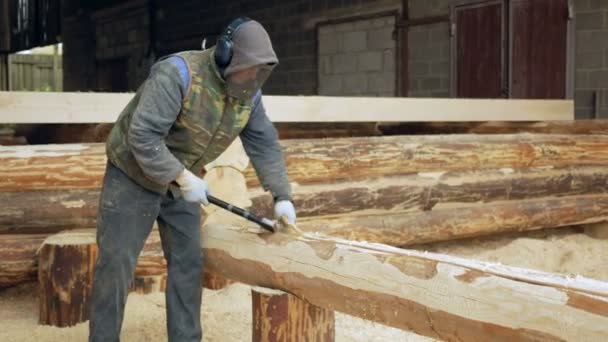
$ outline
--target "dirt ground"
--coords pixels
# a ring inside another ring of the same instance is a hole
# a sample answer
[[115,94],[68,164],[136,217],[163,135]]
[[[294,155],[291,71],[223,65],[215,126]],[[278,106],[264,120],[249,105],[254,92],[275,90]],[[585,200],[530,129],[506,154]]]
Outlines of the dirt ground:
[[[506,236],[467,240],[426,246],[419,246],[415,248],[482,260],[500,262],[504,264],[566,274],[575,274],[597,279],[608,281],[608,268],[605,263],[608,258],[608,239],[595,238],[584,233],[581,228],[564,228],[528,233],[516,237]],[[71,328],[54,328],[37,325],[38,305],[35,284],[27,284],[0,292],[0,341],[6,342],[19,341],[85,341],[88,333],[87,322]],[[202,311],[202,319],[205,341],[249,341],[251,337],[251,304],[250,287],[239,283],[219,291],[205,290]],[[122,334],[122,341],[166,341],[164,297],[161,292],[147,295],[131,294],[128,300]],[[427,338],[342,314],[336,312],[336,341],[434,341]]]

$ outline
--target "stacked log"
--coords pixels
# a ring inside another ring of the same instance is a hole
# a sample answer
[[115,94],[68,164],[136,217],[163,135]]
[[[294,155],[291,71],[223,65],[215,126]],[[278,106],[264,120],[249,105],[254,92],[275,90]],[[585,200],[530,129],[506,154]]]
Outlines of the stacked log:
[[[493,234],[607,221],[608,153],[608,135],[513,134],[509,135],[398,136],[385,137],[285,140],[282,144],[301,227],[307,231],[321,231],[334,236],[357,240],[373,241],[398,246]],[[0,215],[0,234],[49,234],[68,229],[94,227],[100,185],[106,162],[104,146],[100,144],[76,144],[70,145],[22,146],[1,147],[0,162],[4,167],[0,171],[0,200],[7,205]],[[251,200],[250,209],[265,216],[272,217],[272,198],[261,189],[253,168],[243,166],[243,175],[249,188]]]

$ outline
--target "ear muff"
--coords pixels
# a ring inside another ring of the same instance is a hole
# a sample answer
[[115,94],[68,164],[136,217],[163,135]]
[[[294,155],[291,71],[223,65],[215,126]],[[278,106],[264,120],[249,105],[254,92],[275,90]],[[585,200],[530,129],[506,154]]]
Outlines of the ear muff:
[[240,25],[251,20],[250,18],[246,17],[240,17],[233,20],[226,28],[218,39],[215,49],[214,57],[216,64],[219,68],[224,69],[230,64],[233,54],[233,45],[232,38],[234,34],[238,29]]

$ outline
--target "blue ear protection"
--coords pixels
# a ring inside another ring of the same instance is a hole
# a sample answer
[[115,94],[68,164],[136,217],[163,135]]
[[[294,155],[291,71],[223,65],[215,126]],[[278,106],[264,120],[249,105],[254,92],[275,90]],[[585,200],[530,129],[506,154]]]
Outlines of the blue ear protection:
[[233,20],[224,31],[218,39],[215,50],[214,57],[216,64],[220,69],[224,69],[230,64],[233,54],[233,45],[232,38],[234,33],[238,29],[240,25],[251,20],[250,18],[246,17],[240,17]]

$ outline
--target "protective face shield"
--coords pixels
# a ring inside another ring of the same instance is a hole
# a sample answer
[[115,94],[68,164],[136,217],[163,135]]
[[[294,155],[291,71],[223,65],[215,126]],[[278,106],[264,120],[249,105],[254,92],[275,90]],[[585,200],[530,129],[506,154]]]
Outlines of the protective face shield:
[[263,85],[271,73],[275,66],[276,65],[260,65],[235,72],[226,76],[226,89],[229,96],[244,100],[252,99],[257,92]]

